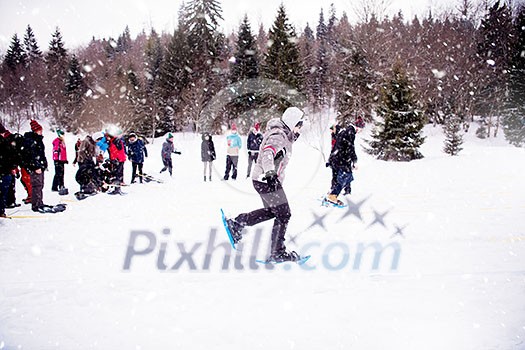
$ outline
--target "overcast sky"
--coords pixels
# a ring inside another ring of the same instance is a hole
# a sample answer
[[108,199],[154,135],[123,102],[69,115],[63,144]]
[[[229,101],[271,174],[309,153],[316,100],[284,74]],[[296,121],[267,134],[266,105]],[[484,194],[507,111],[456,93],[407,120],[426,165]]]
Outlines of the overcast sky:
[[[0,0],[0,54],[4,54],[15,32],[22,38],[29,23],[34,30],[40,48],[45,51],[56,26],[60,28],[66,47],[70,49],[88,43],[93,36],[99,38],[118,37],[128,24],[133,38],[144,29],[148,32],[153,27],[159,32],[172,32],[175,28],[178,10],[183,0],[88,0],[84,1],[70,0]],[[298,30],[302,30],[308,22],[315,27],[320,9],[324,8],[326,14],[331,3],[335,4],[338,17],[345,10],[352,21],[355,16],[354,7],[364,0],[221,0],[224,20],[221,27],[226,34],[236,30],[244,14],[248,14],[254,34],[261,22],[267,29],[275,18],[278,6],[283,1],[290,19]],[[456,6],[459,0],[391,0],[390,13],[396,13],[400,8],[408,19],[414,15],[427,13],[429,8],[439,10]]]

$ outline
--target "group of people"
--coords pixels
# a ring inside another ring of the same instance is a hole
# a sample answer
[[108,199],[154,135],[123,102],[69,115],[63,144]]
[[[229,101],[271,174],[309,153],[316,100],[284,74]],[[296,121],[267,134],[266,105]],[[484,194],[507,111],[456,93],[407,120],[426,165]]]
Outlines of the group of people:
[[[15,178],[20,178],[28,196],[22,201],[31,205],[32,210],[36,212],[45,212],[50,206],[43,204],[44,173],[48,167],[48,161],[46,157],[43,139],[43,127],[35,120],[31,120],[30,125],[31,130],[22,135],[17,133],[12,133],[0,122],[0,217],[6,217],[6,208],[16,208],[22,204],[16,203]],[[53,149],[53,160],[55,167],[55,174],[52,184],[52,191],[64,193],[64,165],[68,163],[63,130],[57,129],[57,139],[52,141]]]
[[[290,207],[282,185],[287,165],[292,155],[292,145],[300,135],[304,114],[299,108],[289,107],[281,117],[268,121],[264,136],[260,131],[260,123],[254,124],[248,136],[248,162],[247,177],[251,177],[254,188],[261,198],[263,208],[225,219],[228,230],[235,245],[243,238],[243,228],[274,219],[271,240],[271,253],[268,262],[298,261],[300,257],[296,252],[287,250],[284,243],[287,226],[291,216]],[[130,133],[126,143],[118,131],[109,129],[85,137],[83,141],[78,140],[75,146],[76,155],[74,163],[79,165],[76,178],[85,194],[99,191],[105,184],[112,183],[114,188],[113,193],[120,193],[120,186],[124,184],[123,179],[124,162],[129,158],[132,163],[132,184],[138,176],[139,182],[143,181],[143,163],[148,154],[143,140],[134,133]],[[44,172],[48,167],[42,133],[42,127],[32,119],[31,130],[24,135],[12,134],[0,124],[0,215],[5,216],[5,208],[16,204],[10,196],[14,191],[14,177],[21,175],[25,188],[34,211],[43,211],[42,190],[44,183]],[[343,204],[337,197],[342,193],[350,194],[353,178],[353,171],[357,169],[357,159],[354,143],[356,135],[365,124],[360,118],[353,123],[331,125],[332,149],[326,165],[332,169],[331,188],[325,200],[335,205]],[[57,137],[53,142],[53,160],[56,167],[52,187],[53,192],[64,190],[64,167],[68,162],[63,130],[57,130]],[[227,136],[226,170],[222,180],[236,179],[239,153],[242,145],[236,126],[232,123],[231,134]],[[204,181],[211,181],[211,164],[217,158],[211,133],[205,131],[202,135],[201,157],[204,167]],[[173,134],[169,133],[163,145],[161,154],[164,167],[159,172],[168,171],[172,175],[172,154],[182,154],[173,146]],[[106,150],[110,159],[104,160]]]
[[[225,173],[222,180],[226,181],[229,180],[231,173],[231,179],[236,180],[238,175],[238,162],[240,150],[242,147],[242,140],[238,134],[236,124],[232,122],[230,133],[226,139],[227,144]],[[204,132],[201,137],[202,138],[201,149],[201,159],[204,165],[204,171],[203,175],[204,181],[211,181],[211,175],[212,163],[216,158],[215,146],[212,139],[212,135],[208,132]],[[249,132],[247,140],[248,156],[248,165],[246,178],[249,178],[251,174],[252,166],[257,160],[260,146],[262,142],[263,136],[260,130],[260,123],[255,123]]]

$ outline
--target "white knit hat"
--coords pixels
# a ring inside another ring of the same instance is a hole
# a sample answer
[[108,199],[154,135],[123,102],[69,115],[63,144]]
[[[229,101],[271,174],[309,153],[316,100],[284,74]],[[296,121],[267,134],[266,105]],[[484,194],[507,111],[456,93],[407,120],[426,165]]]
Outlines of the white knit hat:
[[302,118],[304,114],[304,112],[300,109],[296,107],[290,107],[286,109],[281,118],[282,121],[287,125],[290,130],[294,130],[293,129],[296,125]]

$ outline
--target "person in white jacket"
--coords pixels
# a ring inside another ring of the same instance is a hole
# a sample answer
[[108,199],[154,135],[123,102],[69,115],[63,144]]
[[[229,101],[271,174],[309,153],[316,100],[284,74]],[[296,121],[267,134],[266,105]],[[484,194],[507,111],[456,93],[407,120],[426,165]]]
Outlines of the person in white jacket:
[[296,261],[300,259],[299,255],[293,251],[287,252],[284,242],[287,226],[291,217],[291,213],[287,198],[282,186],[284,180],[286,167],[292,154],[292,143],[297,139],[302,123],[303,112],[298,107],[291,107],[286,110],[281,118],[276,118],[269,121],[260,148],[260,153],[252,173],[252,179],[254,188],[261,197],[264,207],[248,213],[239,214],[235,219],[225,219],[229,229],[233,237],[234,243],[238,243],[242,238],[242,231],[245,226],[252,226],[268,220],[274,219],[271,240],[271,254],[267,262]]

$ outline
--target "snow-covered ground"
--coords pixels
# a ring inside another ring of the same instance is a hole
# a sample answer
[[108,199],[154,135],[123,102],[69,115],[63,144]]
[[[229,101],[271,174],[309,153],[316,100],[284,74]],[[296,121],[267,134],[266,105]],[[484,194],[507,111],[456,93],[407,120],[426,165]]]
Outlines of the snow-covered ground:
[[[406,163],[376,161],[358,147],[359,165],[348,209],[322,208],[318,199],[328,190],[331,175],[320,154],[301,138],[296,144],[285,183],[292,211],[287,240],[289,248],[313,255],[305,266],[281,265],[271,270],[252,261],[265,258],[271,222],[248,229],[241,256],[231,252],[220,219],[220,207],[230,215],[258,208],[262,204],[246,177],[246,154],[241,154],[238,181],[220,182],[225,166],[225,136],[214,137],[217,153],[212,182],[203,182],[199,135],[176,134],[176,144],[183,154],[174,156],[175,175],[159,174],[161,138],[150,144],[144,171],[165,180],[165,184],[136,184],[125,188],[126,196],[99,195],[79,202],[72,195],[79,188],[74,180],[75,167],[66,166],[66,183],[71,195],[62,197],[50,192],[53,169],[46,173],[44,203],[68,203],[67,211],[57,214],[33,214],[27,204],[7,214],[32,217],[0,221],[0,349],[396,349],[525,349],[525,161],[525,150],[509,146],[502,140],[477,140],[472,127],[465,139],[464,150],[455,158],[442,153],[443,135],[440,128],[427,127],[422,160]],[[49,157],[53,133],[45,134]],[[17,183],[18,199],[26,198],[22,187]],[[69,136],[70,159],[76,137]],[[127,162],[125,179],[129,183],[131,165]],[[230,264],[224,267],[224,258],[231,254]],[[356,141],[362,145],[366,130]],[[129,266],[125,266],[127,251],[130,255]]]

